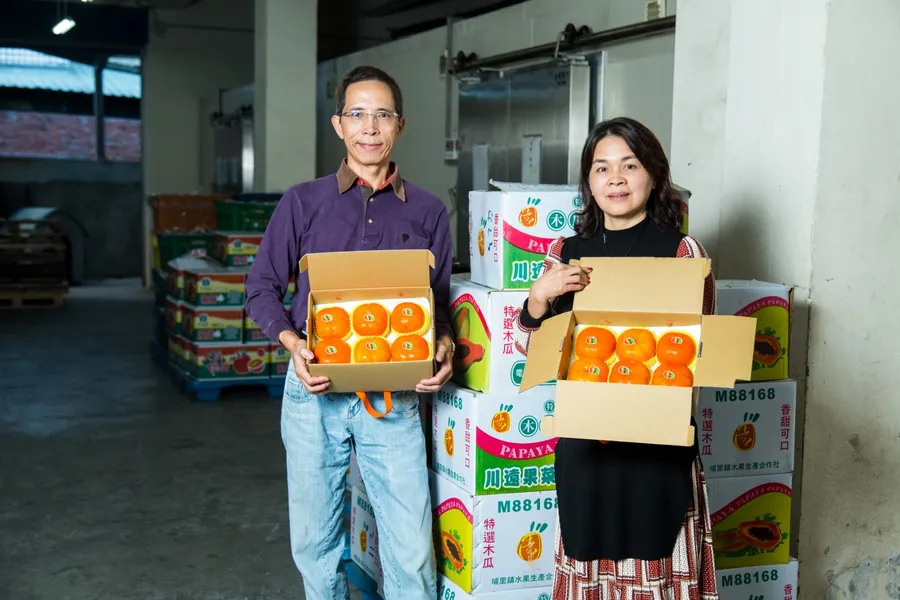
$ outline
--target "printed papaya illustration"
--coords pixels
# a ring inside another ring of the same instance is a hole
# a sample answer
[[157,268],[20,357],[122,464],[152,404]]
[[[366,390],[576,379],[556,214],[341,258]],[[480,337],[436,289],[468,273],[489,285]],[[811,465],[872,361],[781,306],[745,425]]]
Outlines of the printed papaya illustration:
[[445,430],[444,435],[444,447],[446,452],[449,457],[453,456],[455,447],[454,442],[453,428],[455,427],[455,421],[448,419],[448,426]]
[[499,410],[492,418],[491,425],[492,429],[498,433],[505,433],[509,431],[511,424],[511,416],[510,412],[514,407],[511,405],[501,405]]
[[469,338],[471,329],[470,320],[471,310],[463,304],[459,308],[453,316],[453,329],[457,338]]
[[440,546],[442,559],[446,567],[459,574],[468,566],[468,560],[465,559],[459,533],[456,530],[440,531]]
[[485,236],[485,232],[483,228],[480,228],[477,235],[477,242],[479,253],[479,255],[483,257],[485,255],[486,245]]
[[752,450],[755,446],[757,435],[754,423],[759,419],[760,415],[757,413],[744,413],[744,422],[735,429],[732,440],[734,447],[742,451],[747,451]]
[[783,535],[777,523],[771,520],[756,520],[741,523],[738,528],[738,533],[749,545],[762,550],[771,550],[778,546],[783,540]]
[[367,535],[365,530],[361,530],[359,536],[360,547],[363,554],[367,553]]
[[485,348],[480,344],[475,343],[468,339],[458,337],[456,341],[456,349],[453,361],[454,370],[459,373],[464,373],[475,363],[481,361],[485,355]]
[[714,533],[713,538],[714,552],[719,553],[723,553],[736,552],[742,550],[748,546],[748,542],[739,534],[737,530],[732,529],[722,532],[718,532]]
[[517,545],[517,555],[523,560],[527,562],[533,562],[539,560],[542,554],[543,544],[542,533],[547,530],[548,525],[544,522],[539,524],[532,522],[528,533],[522,536]]
[[538,222],[539,216],[537,209],[537,205],[541,202],[536,198],[528,198],[525,208],[524,206],[519,213],[518,218],[519,223],[524,227],[529,228],[536,226]]
[[776,331],[767,327],[764,331],[760,332],[755,336],[754,351],[754,362],[764,368],[770,368],[777,364],[784,355],[785,351],[781,344],[780,338],[776,336]]

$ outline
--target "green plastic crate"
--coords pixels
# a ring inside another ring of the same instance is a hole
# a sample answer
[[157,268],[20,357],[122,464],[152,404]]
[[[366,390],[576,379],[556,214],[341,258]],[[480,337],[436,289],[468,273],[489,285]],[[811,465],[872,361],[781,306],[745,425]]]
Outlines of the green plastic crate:
[[217,230],[236,231],[247,231],[264,232],[276,206],[276,202],[239,202],[231,200],[218,200],[216,206]]
[[177,258],[182,255],[200,249],[205,250],[208,256],[212,256],[214,233],[190,233],[160,232],[155,234],[156,238],[156,244],[154,250],[154,256],[155,268],[161,268],[171,260]]

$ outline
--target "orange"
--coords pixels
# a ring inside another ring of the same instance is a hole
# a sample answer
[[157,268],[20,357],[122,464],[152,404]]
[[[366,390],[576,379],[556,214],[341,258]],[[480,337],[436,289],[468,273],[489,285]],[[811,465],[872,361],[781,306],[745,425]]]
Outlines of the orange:
[[655,370],[651,381],[652,385],[665,386],[692,387],[693,383],[693,374],[689,368],[683,364],[667,363],[661,363]]
[[428,360],[430,353],[428,342],[421,335],[405,335],[397,338],[391,345],[391,355],[393,361],[411,361]]
[[331,364],[350,363],[351,359],[351,351],[349,346],[343,339],[336,338],[326,338],[315,345],[314,352],[317,362],[323,364]]
[[391,348],[387,340],[381,337],[368,337],[358,341],[355,345],[353,351],[354,362],[359,363],[364,363],[387,362],[391,360]]
[[350,317],[345,309],[338,307],[328,307],[316,311],[315,318],[315,335],[320,339],[333,338],[346,339],[350,333]]
[[609,368],[607,364],[599,359],[582,358],[574,361],[570,367],[567,376],[567,380],[574,381],[607,382],[609,375]]
[[402,302],[395,307],[391,313],[390,322],[394,331],[400,334],[422,333],[426,326],[427,317],[424,310],[419,304],[411,302]]
[[632,361],[643,363],[652,359],[656,353],[656,341],[654,336],[649,330],[640,328],[634,328],[624,331],[619,337],[616,346],[616,353],[619,359],[623,361]]
[[657,356],[660,362],[672,364],[689,365],[693,360],[696,353],[696,343],[692,337],[682,332],[673,331],[663,334],[660,338],[657,344]]
[[575,344],[575,354],[580,358],[591,358],[605,361],[612,356],[616,348],[616,339],[614,334],[610,330],[600,327],[587,327],[578,334]]
[[381,304],[374,302],[361,304],[354,309],[352,321],[353,329],[357,335],[364,337],[369,336],[383,336],[387,334],[389,329],[389,316],[387,311]]
[[648,384],[650,381],[650,371],[642,362],[624,360],[615,364],[611,371],[609,378],[609,383],[638,384]]

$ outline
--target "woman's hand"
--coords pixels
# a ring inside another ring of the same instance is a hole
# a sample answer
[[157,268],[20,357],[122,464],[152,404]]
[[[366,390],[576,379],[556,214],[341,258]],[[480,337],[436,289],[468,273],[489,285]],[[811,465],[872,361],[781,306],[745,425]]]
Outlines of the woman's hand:
[[590,281],[589,269],[560,263],[555,265],[541,275],[532,285],[529,292],[528,305],[528,312],[533,318],[538,319],[544,315],[549,308],[550,301],[569,292],[581,291]]

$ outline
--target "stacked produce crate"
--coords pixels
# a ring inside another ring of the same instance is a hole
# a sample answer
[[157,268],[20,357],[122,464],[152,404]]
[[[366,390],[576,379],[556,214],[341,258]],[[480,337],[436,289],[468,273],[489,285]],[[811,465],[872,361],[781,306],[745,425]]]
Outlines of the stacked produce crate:
[[62,305],[63,299],[68,292],[68,254],[65,238],[52,222],[19,220],[13,221],[0,220],[0,308],[58,307]]
[[[279,395],[289,357],[281,346],[271,343],[245,312],[245,283],[275,203],[245,202],[214,196],[165,196],[152,199],[157,216],[156,229],[158,256],[165,266],[154,270],[159,325],[157,329],[157,344],[164,348],[173,371],[198,400],[217,400],[222,388],[232,385],[258,384],[268,387],[271,394]],[[286,311],[292,299],[294,287],[293,282],[285,299]],[[243,227],[247,231],[234,231],[235,226]],[[167,226],[176,230],[162,231]]]
[[[438,565],[440,598],[464,598],[548,600],[552,589],[556,510],[554,454],[556,440],[540,433],[541,418],[554,412],[554,384],[543,385],[520,395],[518,389],[524,369],[525,355],[513,338],[513,325],[553,239],[572,234],[572,222],[582,203],[574,186],[530,186],[497,183],[500,192],[473,192],[470,198],[471,277],[454,276],[451,283],[451,314],[457,342],[453,382],[436,394],[429,412],[431,446],[430,457],[435,546]],[[353,561],[376,582],[381,582],[375,519],[354,460],[348,485],[352,488],[350,545]]]
[[790,557],[792,484],[794,467],[797,383],[788,378],[789,337],[791,322],[792,290],[789,286],[753,281],[722,280],[717,283],[718,313],[754,317],[757,321],[752,382],[737,384],[734,389],[705,388],[701,390],[697,417],[700,425],[701,454],[707,477],[719,588],[722,600],[741,600],[764,597],[791,600],[797,597],[798,562]]

